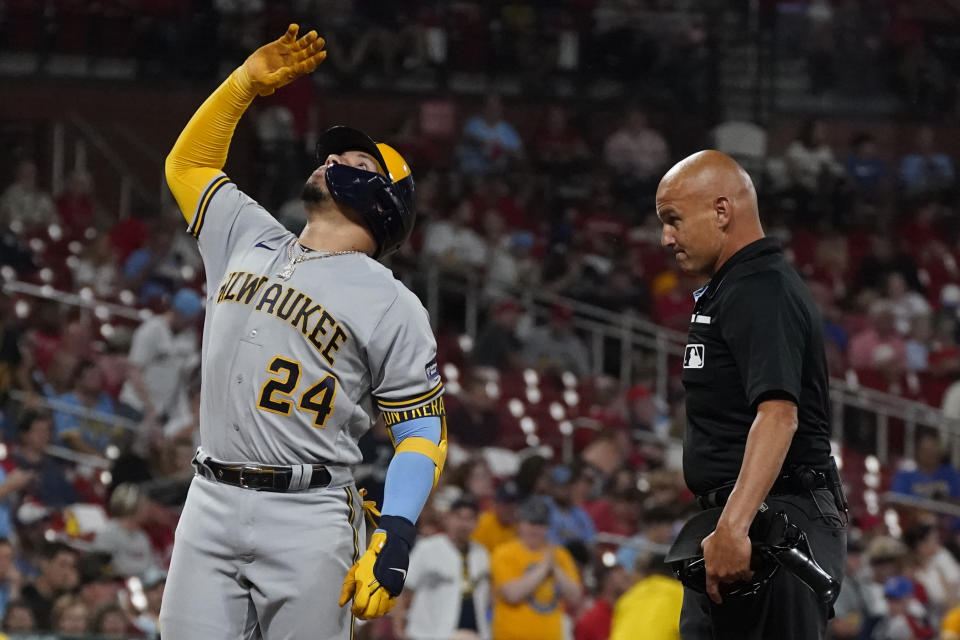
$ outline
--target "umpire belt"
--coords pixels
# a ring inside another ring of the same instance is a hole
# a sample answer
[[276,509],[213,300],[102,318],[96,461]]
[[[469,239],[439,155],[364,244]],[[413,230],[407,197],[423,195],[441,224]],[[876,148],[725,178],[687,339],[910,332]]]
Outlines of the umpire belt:
[[250,463],[229,463],[219,462],[203,454],[199,449],[195,461],[211,472],[211,479],[221,483],[252,490],[275,492],[294,492],[314,488],[328,487],[331,481],[331,473],[322,465],[307,465],[279,466]]
[[[826,474],[808,467],[804,467],[780,475],[774,483],[768,495],[773,496],[779,495],[800,494],[816,489],[829,487],[829,482]],[[713,508],[724,507],[734,487],[734,482],[713,490],[696,496],[697,504],[704,510]]]

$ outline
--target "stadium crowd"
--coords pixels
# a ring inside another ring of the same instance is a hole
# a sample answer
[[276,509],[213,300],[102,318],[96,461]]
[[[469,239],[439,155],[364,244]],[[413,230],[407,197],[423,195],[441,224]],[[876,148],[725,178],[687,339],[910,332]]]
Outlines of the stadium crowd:
[[[439,625],[476,629],[480,638],[547,629],[576,640],[633,639],[640,624],[650,638],[674,638],[681,591],[661,560],[679,525],[696,508],[678,472],[678,438],[683,432],[682,394],[674,378],[661,399],[646,368],[625,387],[608,361],[598,374],[584,337],[575,331],[573,303],[584,303],[685,332],[696,286],[661,250],[652,196],[660,176],[676,159],[674,132],[657,110],[625,105],[609,131],[595,136],[576,107],[551,106],[531,129],[513,122],[501,97],[494,96],[441,136],[418,111],[385,135],[407,157],[417,174],[418,228],[394,264],[398,268],[435,266],[447,277],[476,280],[484,321],[471,341],[464,341],[456,302],[445,301],[438,328],[441,367],[447,379],[451,452],[447,469],[421,521],[404,596],[393,615],[357,630],[369,638],[429,638]],[[0,193],[0,273],[5,283],[33,283],[41,296],[10,286],[0,293],[0,632],[38,635],[158,638],[157,614],[178,511],[192,475],[190,463],[197,441],[199,340],[204,284],[200,259],[175,210],[160,204],[121,220],[101,204],[91,174],[77,168],[60,194],[45,191],[33,157],[25,155]],[[760,188],[766,230],[783,241],[824,311],[830,369],[835,376],[943,408],[946,416],[960,419],[960,233],[955,152],[939,148],[933,128],[919,127],[913,149],[897,156],[864,131],[839,146],[826,121],[810,120],[775,158],[751,169]],[[592,76],[640,74],[682,96],[700,96],[694,76],[684,85],[672,80],[703,61],[707,35],[698,21],[680,23],[668,44],[635,27],[645,3],[571,2],[556,10],[541,3],[477,3],[304,2],[298,7],[255,2],[214,2],[180,31],[166,28],[190,3],[153,1],[137,22],[138,39],[122,44],[79,28],[74,46],[133,47],[145,75],[163,76],[178,59],[186,77],[215,76],[217,59],[231,64],[290,10],[322,12],[344,3],[352,11],[331,10],[331,48],[340,39],[351,52],[331,71],[345,84],[362,68],[384,77],[440,67],[448,71],[520,69],[526,79],[540,77],[546,65]],[[960,637],[960,527],[955,519],[904,508],[897,524],[859,508],[853,512],[847,574],[831,637],[888,640]],[[299,111],[279,95],[255,120],[259,181],[248,190],[296,232],[300,185],[311,164]],[[960,501],[960,473],[948,464],[938,435],[921,431],[913,459],[895,474],[881,469],[880,483],[908,497]],[[932,65],[924,40],[901,23],[886,51],[902,55],[899,79],[928,78],[902,87],[945,118],[953,108],[945,72],[917,74],[913,65]],[[377,500],[393,448],[381,423],[366,438],[358,482]],[[825,70],[824,56],[840,56],[846,5],[819,22],[810,64]],[[849,433],[842,449],[853,490],[874,436]],[[563,296],[539,325],[518,299],[531,288]],[[578,57],[599,37],[616,44],[595,60]],[[519,568],[533,564],[540,581],[520,582]],[[525,411],[537,420],[536,438],[520,423]],[[639,54],[651,63],[646,70],[625,66]],[[217,56],[188,55],[200,46],[216,47]],[[199,37],[213,24],[220,43]],[[121,2],[113,20],[129,18]],[[209,69],[185,64],[209,59]],[[71,38],[47,40],[68,48]],[[816,80],[829,89],[835,77]]]

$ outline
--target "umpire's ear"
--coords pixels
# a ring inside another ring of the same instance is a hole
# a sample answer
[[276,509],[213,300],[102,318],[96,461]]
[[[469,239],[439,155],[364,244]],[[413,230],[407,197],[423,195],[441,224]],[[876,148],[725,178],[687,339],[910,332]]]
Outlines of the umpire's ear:
[[731,220],[733,212],[732,211],[733,205],[728,198],[721,196],[714,200],[714,207],[717,217],[717,227],[722,230],[725,230],[728,226]]

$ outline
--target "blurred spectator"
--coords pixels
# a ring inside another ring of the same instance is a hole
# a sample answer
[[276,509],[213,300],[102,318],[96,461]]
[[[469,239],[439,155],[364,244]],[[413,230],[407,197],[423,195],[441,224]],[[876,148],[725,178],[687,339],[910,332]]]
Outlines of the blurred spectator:
[[654,188],[665,170],[670,160],[669,148],[662,134],[649,125],[647,115],[642,109],[634,108],[627,113],[622,123],[605,141],[603,155],[606,165],[616,174],[621,190],[637,195],[648,193]]
[[36,617],[30,605],[25,600],[14,600],[9,603],[0,625],[0,629],[7,632],[15,634],[26,634],[37,630],[37,626]]
[[6,228],[14,221],[19,221],[28,227],[50,224],[57,221],[56,207],[50,195],[37,186],[37,166],[31,161],[22,159],[17,166],[16,179],[0,196],[0,228]]
[[575,543],[586,544],[592,543],[596,537],[596,530],[590,517],[581,506],[573,502],[573,490],[576,478],[569,466],[559,465],[551,469],[549,475],[549,497],[547,501],[550,507],[550,524],[547,536],[550,543],[565,546]]
[[78,584],[77,561],[77,552],[61,542],[49,542],[44,549],[40,565],[40,575],[22,588],[22,598],[34,613],[37,629],[51,629],[51,614],[54,603],[59,596],[74,589]]
[[879,618],[887,614],[888,608],[884,593],[884,583],[890,578],[903,573],[906,569],[906,557],[908,552],[905,545],[899,540],[886,535],[878,535],[871,540],[867,547],[866,553],[869,563],[869,571],[865,572],[870,580],[865,592],[868,607],[872,618]]
[[[488,251],[486,263],[486,284],[483,293],[486,300],[497,300],[513,293],[529,290],[537,285],[539,277],[539,266],[530,255],[535,241],[531,232],[520,231],[516,232],[501,234],[497,240],[488,239]],[[498,214],[495,219],[500,219]]]
[[944,461],[944,454],[938,433],[934,431],[921,431],[917,437],[915,456],[916,468],[906,468],[898,470],[892,479],[891,491],[906,495],[936,500],[950,500],[960,498],[960,472]]
[[471,538],[492,553],[499,545],[516,539],[516,529],[517,507],[520,497],[517,485],[511,480],[499,485],[495,491],[492,506],[480,513],[477,522]]
[[873,369],[888,372],[893,377],[907,369],[906,343],[897,331],[893,305],[887,300],[880,299],[874,302],[870,307],[868,326],[853,336],[850,342],[848,357],[850,366],[856,369]]
[[924,588],[928,610],[935,619],[939,619],[951,608],[960,604],[960,565],[948,550],[942,546],[939,532],[935,526],[927,523],[918,523],[913,525],[904,532],[903,540],[912,553],[913,577]]
[[74,282],[76,287],[90,287],[97,298],[109,298],[116,293],[119,282],[119,272],[116,261],[116,257],[110,244],[110,238],[106,235],[100,235],[92,242],[88,244],[81,255],[74,274]]
[[863,132],[859,132],[852,137],[851,144],[851,152],[845,161],[845,168],[851,179],[852,184],[860,196],[872,201],[880,196],[886,176],[887,169],[885,163],[878,155],[877,142],[873,135]]
[[110,553],[88,552],[78,559],[78,565],[80,580],[78,595],[87,608],[88,613],[95,611],[105,604],[117,601],[124,587],[124,578],[115,572],[111,563],[111,557]]
[[455,401],[448,401],[447,409],[448,434],[452,442],[464,447],[477,448],[497,444],[499,435],[499,422],[496,401],[487,394],[486,389],[487,382],[478,376],[473,376],[463,382],[463,390],[457,396]]
[[11,513],[19,504],[21,497],[20,493],[28,486],[36,481],[36,475],[28,470],[14,469],[8,473],[4,467],[0,466],[0,538],[7,538],[15,535]]
[[15,555],[13,546],[9,539],[0,537],[0,620],[4,616],[9,603],[19,598],[22,581],[22,576],[14,564]]
[[166,578],[166,573],[158,568],[152,568],[141,578],[146,603],[146,607],[134,621],[134,626],[150,640],[159,640],[158,622],[160,609]]
[[957,340],[957,331],[958,327],[956,318],[941,314],[934,318],[934,324],[933,335],[930,342],[930,349],[928,357],[929,371],[936,376],[949,379],[960,374],[960,347]]
[[198,341],[195,327],[197,318],[204,308],[204,302],[200,295],[190,289],[180,289],[173,298],[170,310],[149,319],[139,326],[133,335],[129,356],[129,377],[120,394],[121,414],[135,421],[143,420],[156,426],[179,414],[189,413],[187,391],[190,373],[198,364]]
[[668,505],[656,505],[648,508],[643,512],[641,532],[625,541],[617,551],[616,558],[619,565],[629,571],[636,571],[637,561],[652,553],[664,555],[675,537],[675,527],[677,520],[674,509]]
[[132,635],[130,622],[126,613],[120,604],[114,602],[102,606],[97,610],[93,612],[92,621],[92,632],[106,638],[112,638],[123,639],[128,638]]
[[492,367],[501,371],[520,368],[522,364],[522,344],[516,333],[521,311],[517,303],[512,300],[503,300],[493,304],[489,312],[489,319],[485,327],[480,331],[470,355],[470,361],[473,366],[481,366]]
[[477,272],[483,267],[486,259],[487,246],[483,238],[472,228],[473,212],[468,203],[462,202],[448,217],[432,221],[428,226],[425,233],[422,250],[423,256],[439,267],[460,271]]
[[610,640],[632,640],[637,637],[637,630],[642,629],[644,640],[680,640],[679,627],[680,611],[683,598],[683,585],[675,579],[664,561],[664,556],[660,554],[646,554],[636,569],[639,579],[616,603],[613,616]]
[[[256,157],[260,194],[257,199],[270,211],[275,211],[284,200],[291,188],[291,182],[295,181],[299,170],[297,153],[299,144],[294,127],[294,117],[289,108],[274,101],[261,109],[257,114],[255,122],[258,147]],[[324,157],[320,162],[326,162]]]
[[491,604],[490,589],[490,561],[486,548],[475,542],[471,542],[471,535],[477,523],[478,504],[472,497],[466,495],[453,502],[448,513],[444,515],[444,532],[420,539],[411,551],[404,590],[392,614],[396,636],[408,640],[447,640],[455,635],[462,640],[490,640],[489,621],[486,614]]
[[67,178],[65,188],[57,197],[55,201],[60,220],[65,227],[70,237],[79,237],[90,227],[99,227],[98,223],[101,215],[94,197],[94,185],[92,175],[85,170],[77,168],[72,171]]
[[527,363],[541,371],[560,373],[569,371],[582,378],[589,374],[589,358],[587,349],[573,331],[572,326],[573,310],[569,307],[557,304],[552,307],[547,325],[534,328],[527,338],[523,354]]
[[87,606],[78,596],[71,594],[66,594],[59,597],[54,604],[51,613],[52,630],[58,634],[69,637],[86,635],[89,627],[89,612]]
[[922,608],[916,606],[914,583],[908,578],[902,575],[898,575],[887,579],[883,586],[883,593],[887,604],[888,612],[878,623],[873,632],[872,637],[876,640],[932,640],[935,636],[935,630],[929,624]]
[[918,314],[913,316],[910,322],[910,333],[905,345],[907,366],[909,371],[926,371],[929,366],[929,358],[930,344],[933,332],[931,314]]
[[522,141],[514,126],[506,121],[503,116],[503,106],[499,96],[492,94],[486,98],[482,114],[471,117],[465,123],[460,149],[460,170],[467,175],[478,174],[499,173],[504,171],[513,163],[521,159],[523,151]]
[[0,407],[5,403],[9,392],[13,389],[18,388],[26,390],[30,388],[30,360],[24,350],[24,337],[19,327],[14,310],[13,299],[0,289]]
[[916,262],[911,256],[896,247],[889,236],[878,233],[870,235],[870,248],[868,254],[861,260],[857,276],[857,290],[869,289],[875,292],[880,292],[886,283],[889,273],[898,272],[902,275],[909,289],[917,291],[922,289],[918,274]]
[[906,197],[911,198],[930,196],[935,197],[943,196],[953,188],[955,179],[955,169],[952,159],[944,153],[935,150],[935,139],[933,129],[927,125],[918,130],[916,140],[916,151],[903,157],[900,167],[900,178]]
[[175,293],[182,282],[182,259],[172,251],[174,242],[174,227],[169,220],[159,217],[152,221],[150,231],[145,244],[130,254],[123,265],[124,286],[136,292],[140,304],[147,304]]
[[566,181],[588,162],[591,157],[590,151],[578,128],[571,125],[567,111],[563,106],[555,104],[549,107],[539,132],[534,136],[533,153],[540,169],[546,173],[560,177]]
[[599,586],[595,597],[591,606],[581,614],[575,625],[574,634],[574,640],[608,640],[610,635],[614,604],[628,589],[632,585],[631,574],[617,565],[610,567],[604,566],[597,571],[596,581]]
[[902,274],[896,272],[892,272],[887,275],[885,286],[885,298],[890,301],[895,320],[895,325],[898,332],[904,335],[909,333],[913,319],[919,315],[928,315],[933,311],[926,299],[918,291],[910,290]]
[[110,421],[115,415],[114,402],[104,391],[100,372],[95,362],[88,360],[81,360],[75,369],[73,377],[74,384],[71,391],[56,398],[57,402],[67,405],[72,410],[58,409],[54,414],[55,437],[65,445],[79,452],[102,456],[106,448],[114,439],[120,428]]
[[151,547],[150,540],[141,528],[147,516],[147,499],[139,485],[125,483],[116,487],[110,497],[107,510],[110,518],[105,527],[96,534],[91,546],[93,550],[112,554],[112,566],[115,572],[124,576],[143,576],[151,568],[157,564]]
[[579,603],[582,593],[579,574],[570,553],[564,548],[550,545],[547,539],[550,508],[540,497],[530,497],[518,509],[518,539],[496,547],[491,558],[491,574],[494,597],[492,625],[493,637],[499,640],[561,640],[564,636],[563,626],[564,604],[573,608]]
[[484,457],[478,453],[472,455],[469,459],[450,471],[447,481],[453,486],[459,488],[462,494],[470,495],[482,505],[492,498],[494,494],[493,476],[489,465]]
[[[953,420],[960,420],[960,378],[948,386],[944,394],[941,405],[941,409],[945,418]],[[952,425],[952,429],[955,433],[957,427]]]
[[635,487],[620,490],[612,489],[606,490],[601,498],[590,503],[585,508],[595,526],[598,533],[607,533],[625,536],[631,536],[637,533],[637,523],[639,519],[639,508],[640,492]]
[[843,640],[867,638],[874,621],[869,607],[867,590],[869,586],[861,576],[863,568],[862,562],[865,549],[863,542],[857,537],[851,535],[848,539],[845,574],[842,580],[842,590],[833,606],[835,614],[828,626],[830,637],[835,640]]
[[28,409],[23,412],[18,423],[18,439],[10,457],[1,466],[11,477],[18,473],[27,475],[30,480],[24,483],[25,493],[32,499],[54,509],[61,509],[77,501],[77,493],[67,477],[66,470],[61,462],[46,452],[53,440],[53,419],[49,414]]
[[844,167],[835,159],[833,151],[827,141],[825,125],[823,121],[818,119],[812,119],[805,122],[797,136],[787,149],[784,157],[792,188],[791,192],[796,201],[797,216],[796,222],[800,224],[814,224],[820,221],[822,215],[826,213],[827,199],[831,199],[836,193],[845,175]]

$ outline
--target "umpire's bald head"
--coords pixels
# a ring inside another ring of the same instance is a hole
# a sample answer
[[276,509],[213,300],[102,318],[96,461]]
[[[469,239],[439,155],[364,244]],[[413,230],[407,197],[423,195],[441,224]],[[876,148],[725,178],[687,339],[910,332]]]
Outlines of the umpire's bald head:
[[759,218],[756,192],[750,176],[733,158],[719,151],[705,150],[691,155],[677,163],[663,177],[658,187],[656,198],[657,214],[663,224],[662,244],[673,251],[681,269],[687,272],[710,277],[737,250],[763,236]]

